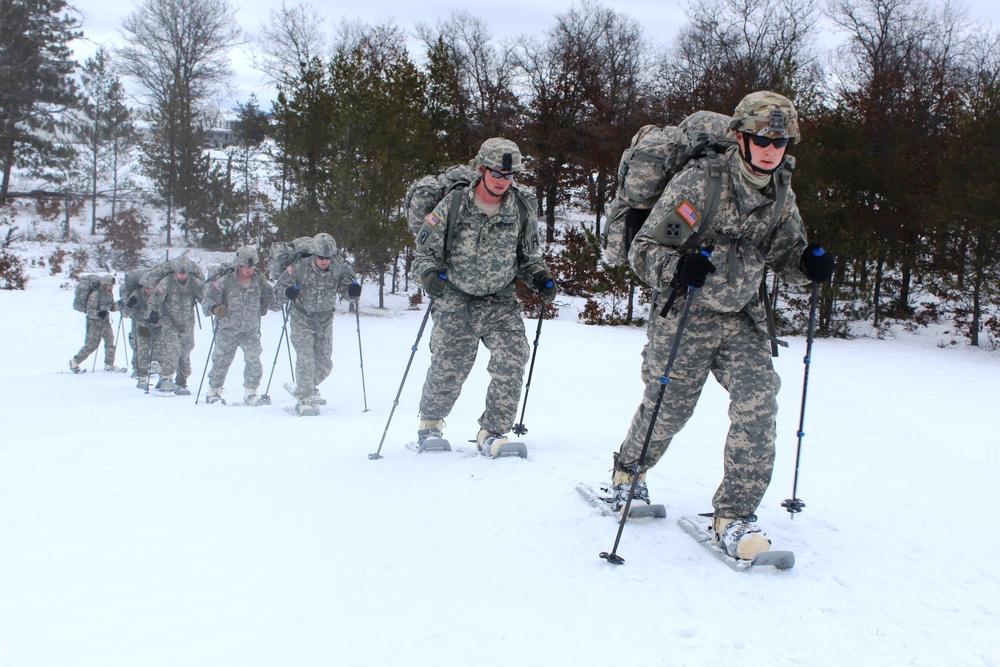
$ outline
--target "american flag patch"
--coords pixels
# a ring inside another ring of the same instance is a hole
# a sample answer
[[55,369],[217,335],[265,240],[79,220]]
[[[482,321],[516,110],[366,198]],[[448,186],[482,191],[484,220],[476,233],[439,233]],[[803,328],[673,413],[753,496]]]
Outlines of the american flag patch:
[[425,217],[426,222],[431,226],[434,227],[440,222],[440,219],[432,212]]
[[689,202],[686,201],[676,209],[677,213],[685,220],[689,226],[694,227],[700,218],[700,214],[698,212]]

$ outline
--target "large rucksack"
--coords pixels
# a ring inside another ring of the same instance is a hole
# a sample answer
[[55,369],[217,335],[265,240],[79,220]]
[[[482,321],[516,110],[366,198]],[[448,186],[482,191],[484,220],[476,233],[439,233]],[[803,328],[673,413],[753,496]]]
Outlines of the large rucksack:
[[312,237],[298,237],[293,242],[275,242],[271,245],[268,257],[268,270],[271,280],[277,280],[280,275],[287,267],[300,258],[307,257],[313,255],[312,242]]
[[[708,111],[698,111],[688,116],[677,126],[659,127],[651,124],[640,128],[621,157],[618,173],[619,189],[607,212],[607,221],[602,241],[605,262],[613,266],[627,262],[630,245],[669,181],[694,159],[704,157],[721,160],[726,151],[736,142],[729,134],[730,116]],[[720,190],[721,170],[715,170],[702,208],[705,218],[701,227],[706,227],[718,204]]]
[[100,287],[100,276],[96,275],[88,274],[80,277],[74,291],[74,295],[73,308],[78,311],[86,313],[88,300],[92,292]]
[[150,269],[137,269],[126,273],[119,287],[119,296],[123,301],[127,301],[134,292],[142,286],[142,282]]

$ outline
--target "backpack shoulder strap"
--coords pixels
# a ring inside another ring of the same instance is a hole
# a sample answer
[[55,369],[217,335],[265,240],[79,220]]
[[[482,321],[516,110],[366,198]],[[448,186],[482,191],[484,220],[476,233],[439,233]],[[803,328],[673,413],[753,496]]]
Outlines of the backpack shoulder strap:
[[450,253],[450,248],[457,226],[457,222],[462,206],[462,201],[467,195],[467,184],[454,186],[451,191],[460,193],[452,197],[445,223],[444,246],[443,252],[444,262],[447,265]]

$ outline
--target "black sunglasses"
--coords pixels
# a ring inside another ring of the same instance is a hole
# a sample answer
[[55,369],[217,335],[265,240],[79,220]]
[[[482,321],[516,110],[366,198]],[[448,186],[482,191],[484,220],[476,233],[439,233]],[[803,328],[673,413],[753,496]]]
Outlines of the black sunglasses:
[[789,142],[789,138],[785,137],[779,138],[773,138],[765,136],[753,135],[747,135],[753,144],[759,147],[766,147],[772,144],[778,149],[784,148]]
[[505,173],[497,171],[492,169],[488,169],[488,171],[493,178],[498,179],[503,179],[509,181],[513,180],[515,173]]

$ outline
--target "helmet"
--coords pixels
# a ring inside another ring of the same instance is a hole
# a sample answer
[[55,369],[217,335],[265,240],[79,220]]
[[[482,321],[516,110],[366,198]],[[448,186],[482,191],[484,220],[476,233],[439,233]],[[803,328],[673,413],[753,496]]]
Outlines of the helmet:
[[797,113],[794,105],[788,98],[770,91],[758,91],[745,96],[736,107],[729,130],[756,135],[769,135],[789,138],[791,144],[798,143],[800,136]]
[[184,273],[182,274],[194,273],[197,269],[197,265],[190,259],[186,257],[181,257],[171,260],[171,268],[176,273]]
[[474,161],[476,167],[482,166],[504,172],[522,172],[522,156],[517,144],[509,140],[497,137],[486,140],[482,145]]
[[318,233],[313,239],[313,254],[320,257],[327,258],[333,258],[337,252],[337,246],[334,238],[329,233]]
[[252,267],[258,262],[259,258],[255,248],[251,246],[242,246],[236,251],[235,260],[235,264],[240,267]]
[[115,284],[115,277],[109,274],[106,274],[100,277],[100,283],[102,286],[113,285]]

